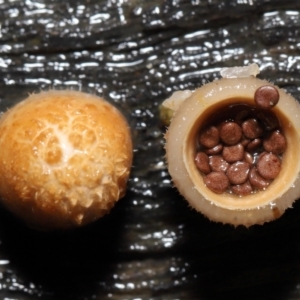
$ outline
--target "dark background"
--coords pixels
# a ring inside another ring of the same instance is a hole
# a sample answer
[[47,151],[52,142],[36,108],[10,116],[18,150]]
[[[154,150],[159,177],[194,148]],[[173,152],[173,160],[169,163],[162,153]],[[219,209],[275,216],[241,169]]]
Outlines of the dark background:
[[2,208],[0,210],[0,299],[82,300],[103,299],[167,300],[270,299],[300,299],[300,203],[296,203],[281,219],[261,226],[235,228],[211,222],[201,215],[191,210],[172,185],[164,160],[163,137],[165,129],[159,118],[159,104],[176,90],[197,88],[219,76],[219,68],[256,62],[261,68],[260,78],[267,79],[285,89],[300,100],[300,2],[296,0],[166,0],[101,0],[34,0],[18,1],[0,0],[0,111],[5,110],[31,93],[49,89],[75,89],[100,95],[116,105],[127,117],[131,125],[135,151],[135,158],[127,194],[106,217],[82,229],[66,232],[40,233],[27,228]]

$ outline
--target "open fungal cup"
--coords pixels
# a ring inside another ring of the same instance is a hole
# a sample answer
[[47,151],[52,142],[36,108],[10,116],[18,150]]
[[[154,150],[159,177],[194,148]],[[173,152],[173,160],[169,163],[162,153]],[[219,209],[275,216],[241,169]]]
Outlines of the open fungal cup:
[[70,91],[49,91],[31,95],[6,112],[0,119],[0,190],[1,202],[11,211],[26,222],[29,226],[42,230],[77,227],[91,222],[101,217],[110,211],[118,199],[124,196],[131,166],[132,158],[132,145],[129,127],[125,119],[117,109],[101,98],[80,92]]
[[264,223],[280,217],[284,212],[300,195],[300,180],[299,176],[300,166],[300,108],[298,102],[284,91],[266,81],[254,77],[259,73],[258,66],[254,64],[247,67],[228,68],[220,73],[224,77],[207,84],[192,92],[184,90],[185,100],[178,96],[178,92],[162,104],[166,107],[175,111],[166,135],[166,155],[169,171],[175,185],[191,206],[212,220],[219,222],[248,226]]

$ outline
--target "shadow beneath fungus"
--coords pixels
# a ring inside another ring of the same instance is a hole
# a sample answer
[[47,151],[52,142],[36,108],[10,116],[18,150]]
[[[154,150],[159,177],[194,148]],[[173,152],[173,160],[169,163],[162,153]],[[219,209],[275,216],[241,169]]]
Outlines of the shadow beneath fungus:
[[222,299],[257,299],[290,299],[292,293],[296,290],[299,279],[300,257],[300,224],[299,220],[300,212],[300,202],[295,202],[294,209],[289,209],[280,219],[263,225],[257,225],[247,228],[240,226],[236,228],[231,226],[211,222],[194,211],[190,211],[186,216],[185,239],[181,251],[181,255],[189,267],[187,274],[189,274],[189,299],[217,300]]
[[[41,291],[37,298],[42,295],[44,299],[88,299],[84,297],[90,297],[98,291],[102,282],[106,280],[111,272],[111,263],[116,260],[121,232],[123,226],[122,219],[122,212],[117,204],[110,214],[91,224],[81,228],[63,231],[44,232],[40,232],[30,229],[1,207],[0,214],[1,253],[10,261],[10,268],[17,276],[21,276],[28,287],[32,283]],[[125,197],[120,201],[126,201]]]

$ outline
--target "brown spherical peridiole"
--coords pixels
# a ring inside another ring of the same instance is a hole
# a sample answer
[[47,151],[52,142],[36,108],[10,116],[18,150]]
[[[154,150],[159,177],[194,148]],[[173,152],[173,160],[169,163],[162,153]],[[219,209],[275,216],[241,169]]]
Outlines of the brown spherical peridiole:
[[[254,224],[262,224],[277,218],[300,197],[300,135],[299,131],[300,123],[298,116],[300,112],[299,104],[289,95],[285,91],[274,86],[265,80],[260,80],[254,76],[250,75],[239,78],[223,78],[207,84],[196,90],[174,110],[174,115],[166,135],[166,155],[169,172],[175,185],[190,205],[213,221],[238,225],[250,226]],[[272,110],[280,122],[281,130],[286,140],[285,150],[281,159],[281,170],[274,180],[270,184],[266,179],[262,184],[259,180],[259,174],[255,177],[252,173],[253,168],[249,170],[251,181],[258,184],[252,188],[256,188],[259,186],[260,190],[253,192],[249,181],[240,181],[242,186],[235,186],[239,196],[229,192],[219,193],[213,192],[205,183],[204,177],[193,162],[197,151],[196,143],[200,128],[207,126],[205,122],[218,111],[224,111],[230,106],[244,104],[250,107],[256,106],[254,96],[257,89],[266,85],[274,87],[278,91],[280,100]]]
[[0,188],[1,202],[11,211],[26,222],[29,226],[40,230],[63,229],[77,227],[94,221],[109,212],[119,198],[124,196],[132,161],[132,145],[129,127],[123,115],[113,106],[103,99],[93,95],[74,91],[49,91],[31,95],[26,99],[7,111],[0,120]]

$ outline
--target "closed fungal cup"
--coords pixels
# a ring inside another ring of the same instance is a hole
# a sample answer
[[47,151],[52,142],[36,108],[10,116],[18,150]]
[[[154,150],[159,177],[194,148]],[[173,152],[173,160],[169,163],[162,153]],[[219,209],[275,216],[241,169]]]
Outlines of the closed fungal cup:
[[125,119],[117,109],[101,98],[81,92],[69,91],[54,91],[54,90],[31,95],[26,99],[7,111],[0,119],[0,194],[2,204],[32,227],[42,230],[77,227],[92,222],[106,214],[125,193],[132,160],[132,145],[129,127]]
[[247,226],[264,223],[280,217],[284,212],[300,195],[300,181],[299,177],[300,165],[300,108],[298,102],[284,91],[267,81],[256,78],[259,70],[256,64],[245,67],[226,68],[221,71],[222,78],[209,83],[194,91],[175,92],[172,97],[164,101],[163,106],[174,113],[166,135],[166,156],[169,172],[175,185],[192,207],[214,221]]

